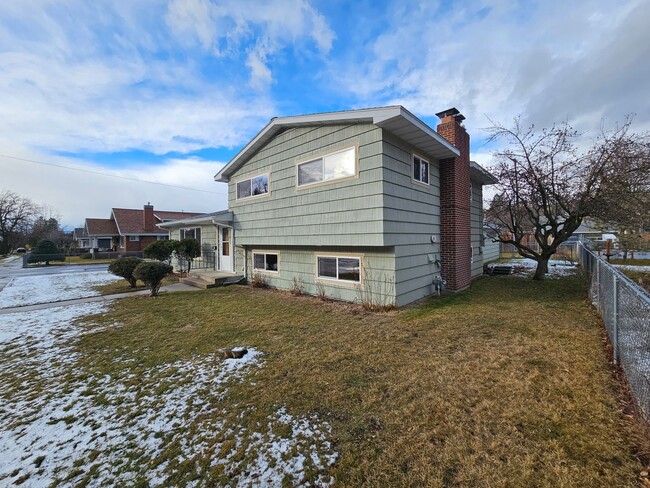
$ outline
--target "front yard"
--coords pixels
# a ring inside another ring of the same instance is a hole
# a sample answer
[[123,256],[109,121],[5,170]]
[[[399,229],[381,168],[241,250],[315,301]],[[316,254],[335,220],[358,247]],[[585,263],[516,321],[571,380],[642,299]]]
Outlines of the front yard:
[[[0,484],[48,485],[80,483],[231,486],[302,484],[353,486],[638,486],[638,476],[645,466],[636,458],[604,351],[600,321],[587,303],[585,285],[579,276],[568,276],[539,283],[511,276],[481,278],[470,291],[387,314],[369,314],[354,306],[239,286],[149,298],[137,296],[112,303],[110,311],[94,304],[51,310],[45,325],[26,313],[0,316],[0,398]],[[246,346],[250,352],[241,360],[221,359],[219,348]],[[71,324],[76,317],[99,311],[80,325]]]

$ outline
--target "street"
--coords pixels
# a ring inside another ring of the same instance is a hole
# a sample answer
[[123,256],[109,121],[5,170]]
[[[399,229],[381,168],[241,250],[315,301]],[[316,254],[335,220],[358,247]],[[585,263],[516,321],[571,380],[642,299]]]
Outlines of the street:
[[26,268],[22,268],[22,257],[19,258],[11,261],[0,264],[0,292],[13,278],[20,277],[29,277],[43,275],[56,275],[70,273],[77,273],[103,271],[107,270],[108,264],[60,265],[44,266],[40,267]]

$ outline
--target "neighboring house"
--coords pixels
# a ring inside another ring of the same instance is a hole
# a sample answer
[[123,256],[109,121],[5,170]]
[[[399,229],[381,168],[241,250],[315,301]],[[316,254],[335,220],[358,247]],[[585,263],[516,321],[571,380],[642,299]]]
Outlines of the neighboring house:
[[469,134],[462,125],[464,118],[455,108],[437,114],[442,120],[435,131],[400,105],[378,108],[299,116],[274,118],[215,176],[215,180],[228,183],[230,210],[164,224],[173,239],[193,228],[199,228],[204,246],[217,248],[213,267],[219,270],[243,275],[249,279],[258,272],[272,286],[288,290],[298,283],[310,294],[322,292],[336,299],[355,301],[363,294],[374,294],[379,301],[401,306],[435,293],[434,284],[444,278],[448,290],[461,290],[469,286],[473,278],[482,275],[482,186],[497,181],[469,157]]
[[82,237],[82,240],[87,239],[89,248],[101,251],[116,251],[123,255],[141,255],[142,251],[150,244],[158,240],[168,239],[169,232],[158,227],[162,223],[199,215],[199,213],[191,212],[163,211],[154,210],[153,205],[147,204],[142,210],[134,209],[112,208],[110,218],[104,219],[87,218],[84,227],[86,237]]
[[90,239],[86,232],[86,227],[80,228],[75,228],[73,232],[73,241],[75,242],[78,249],[86,249],[90,248]]

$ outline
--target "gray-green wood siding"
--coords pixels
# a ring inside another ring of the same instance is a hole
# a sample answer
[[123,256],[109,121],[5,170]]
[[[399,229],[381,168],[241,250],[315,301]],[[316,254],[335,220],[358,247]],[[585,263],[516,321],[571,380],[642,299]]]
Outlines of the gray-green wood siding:
[[[250,281],[255,273],[259,273],[269,286],[280,289],[289,290],[294,286],[294,278],[306,295],[319,295],[317,283],[322,283],[326,295],[332,299],[356,302],[370,298],[380,304],[395,304],[394,268],[395,260],[392,250],[384,248],[349,248],[345,249],[335,248],[288,248],[264,246],[257,246],[252,248],[237,247],[237,254],[242,262],[246,254],[246,277]],[[364,276],[363,283],[359,286],[352,283],[317,280],[316,255],[348,256],[361,258]],[[253,267],[253,256],[254,252],[271,252],[279,255],[279,272],[256,271]],[[237,272],[243,272],[243,267]]]
[[[260,244],[275,246],[384,246],[384,238],[382,206],[382,180],[381,129],[371,124],[358,124],[292,128],[279,134],[248,161],[229,180],[229,205],[234,214],[234,224],[238,245],[245,246]],[[300,189],[296,185],[296,164],[321,154],[352,146],[358,146],[359,172],[358,177]],[[242,200],[236,199],[236,185],[240,180],[269,173],[270,194]]]
[[482,185],[472,182],[471,222],[471,235],[473,255],[473,262],[471,268],[472,279],[483,275],[483,256],[481,248],[481,238],[483,226],[482,191]]
[[[396,305],[401,306],[430,295],[434,292],[433,283],[434,277],[440,274],[440,265],[435,262],[440,260],[440,192],[439,161],[429,155],[416,150],[404,142],[388,133],[383,133],[384,174],[384,226],[386,234],[386,243],[393,246],[395,250],[395,261]],[[429,161],[429,185],[425,186],[412,180],[412,156],[414,152]],[[431,242],[432,235],[436,240],[435,244]]]

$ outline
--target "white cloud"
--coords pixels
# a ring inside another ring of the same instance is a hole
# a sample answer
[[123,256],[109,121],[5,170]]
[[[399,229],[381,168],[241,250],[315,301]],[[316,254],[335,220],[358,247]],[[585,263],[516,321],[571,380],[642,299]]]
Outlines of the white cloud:
[[252,43],[253,47],[249,49],[246,64],[250,71],[250,85],[258,90],[274,81],[268,59],[287,46],[293,46],[305,51],[305,39],[311,39],[316,45],[319,51],[325,54],[330,51],[335,35],[324,17],[305,0],[258,0],[250,1],[230,0],[215,2],[208,0],[170,0],[165,19],[167,24],[172,32],[180,42],[190,43],[197,40],[201,47],[218,55],[225,55],[240,50],[244,46]]
[[[7,148],[17,157],[72,167],[82,171],[71,170],[6,158],[0,155],[0,172],[2,176],[0,191],[8,189],[31,199],[40,204],[45,204],[62,217],[62,222],[68,226],[78,226],[87,217],[108,218],[111,207],[140,208],[149,201],[159,210],[180,210],[202,212],[210,212],[227,208],[227,184],[214,182],[213,177],[223,166],[222,162],[202,160],[198,158],[170,159],[161,164],[134,164],[119,169],[111,168],[89,162],[52,156],[25,149],[7,141],[0,141],[0,147]],[[135,181],[132,179],[156,182],[183,188],[179,188]],[[116,178],[91,173],[87,171],[107,174],[131,179]]]
[[336,82],[331,89],[350,93],[357,98],[357,104],[367,106],[399,102],[424,117],[455,105],[467,118],[466,124],[474,138],[481,135],[479,129],[490,124],[485,116],[507,123],[520,113],[526,122],[546,125],[567,119],[576,121],[579,129],[590,129],[598,126],[601,118],[621,121],[626,113],[637,112],[637,129],[650,128],[650,100],[647,96],[647,81],[650,76],[650,44],[647,37],[650,12],[645,1],[633,0],[613,4],[602,1],[567,2],[558,0],[524,4],[499,0],[485,0],[480,2],[443,4],[442,10],[427,2],[405,4],[401,1],[387,16],[388,27],[383,34],[370,41],[367,48],[356,51],[345,60],[331,60],[329,70]]
[[[135,149],[162,154],[172,151],[188,152],[207,147],[235,147],[244,143],[252,133],[276,113],[275,106],[265,89],[273,80],[271,65],[273,56],[287,46],[302,48],[311,41],[322,54],[329,50],[334,35],[321,15],[304,0],[262,2],[190,0],[96,3],[79,0],[39,2],[27,0],[4,5],[0,25],[0,135],[29,147],[41,147],[49,150],[111,152]],[[227,59],[234,72],[221,72],[210,64],[210,59]],[[245,72],[238,74],[246,65],[249,69],[251,90],[245,86]]]

